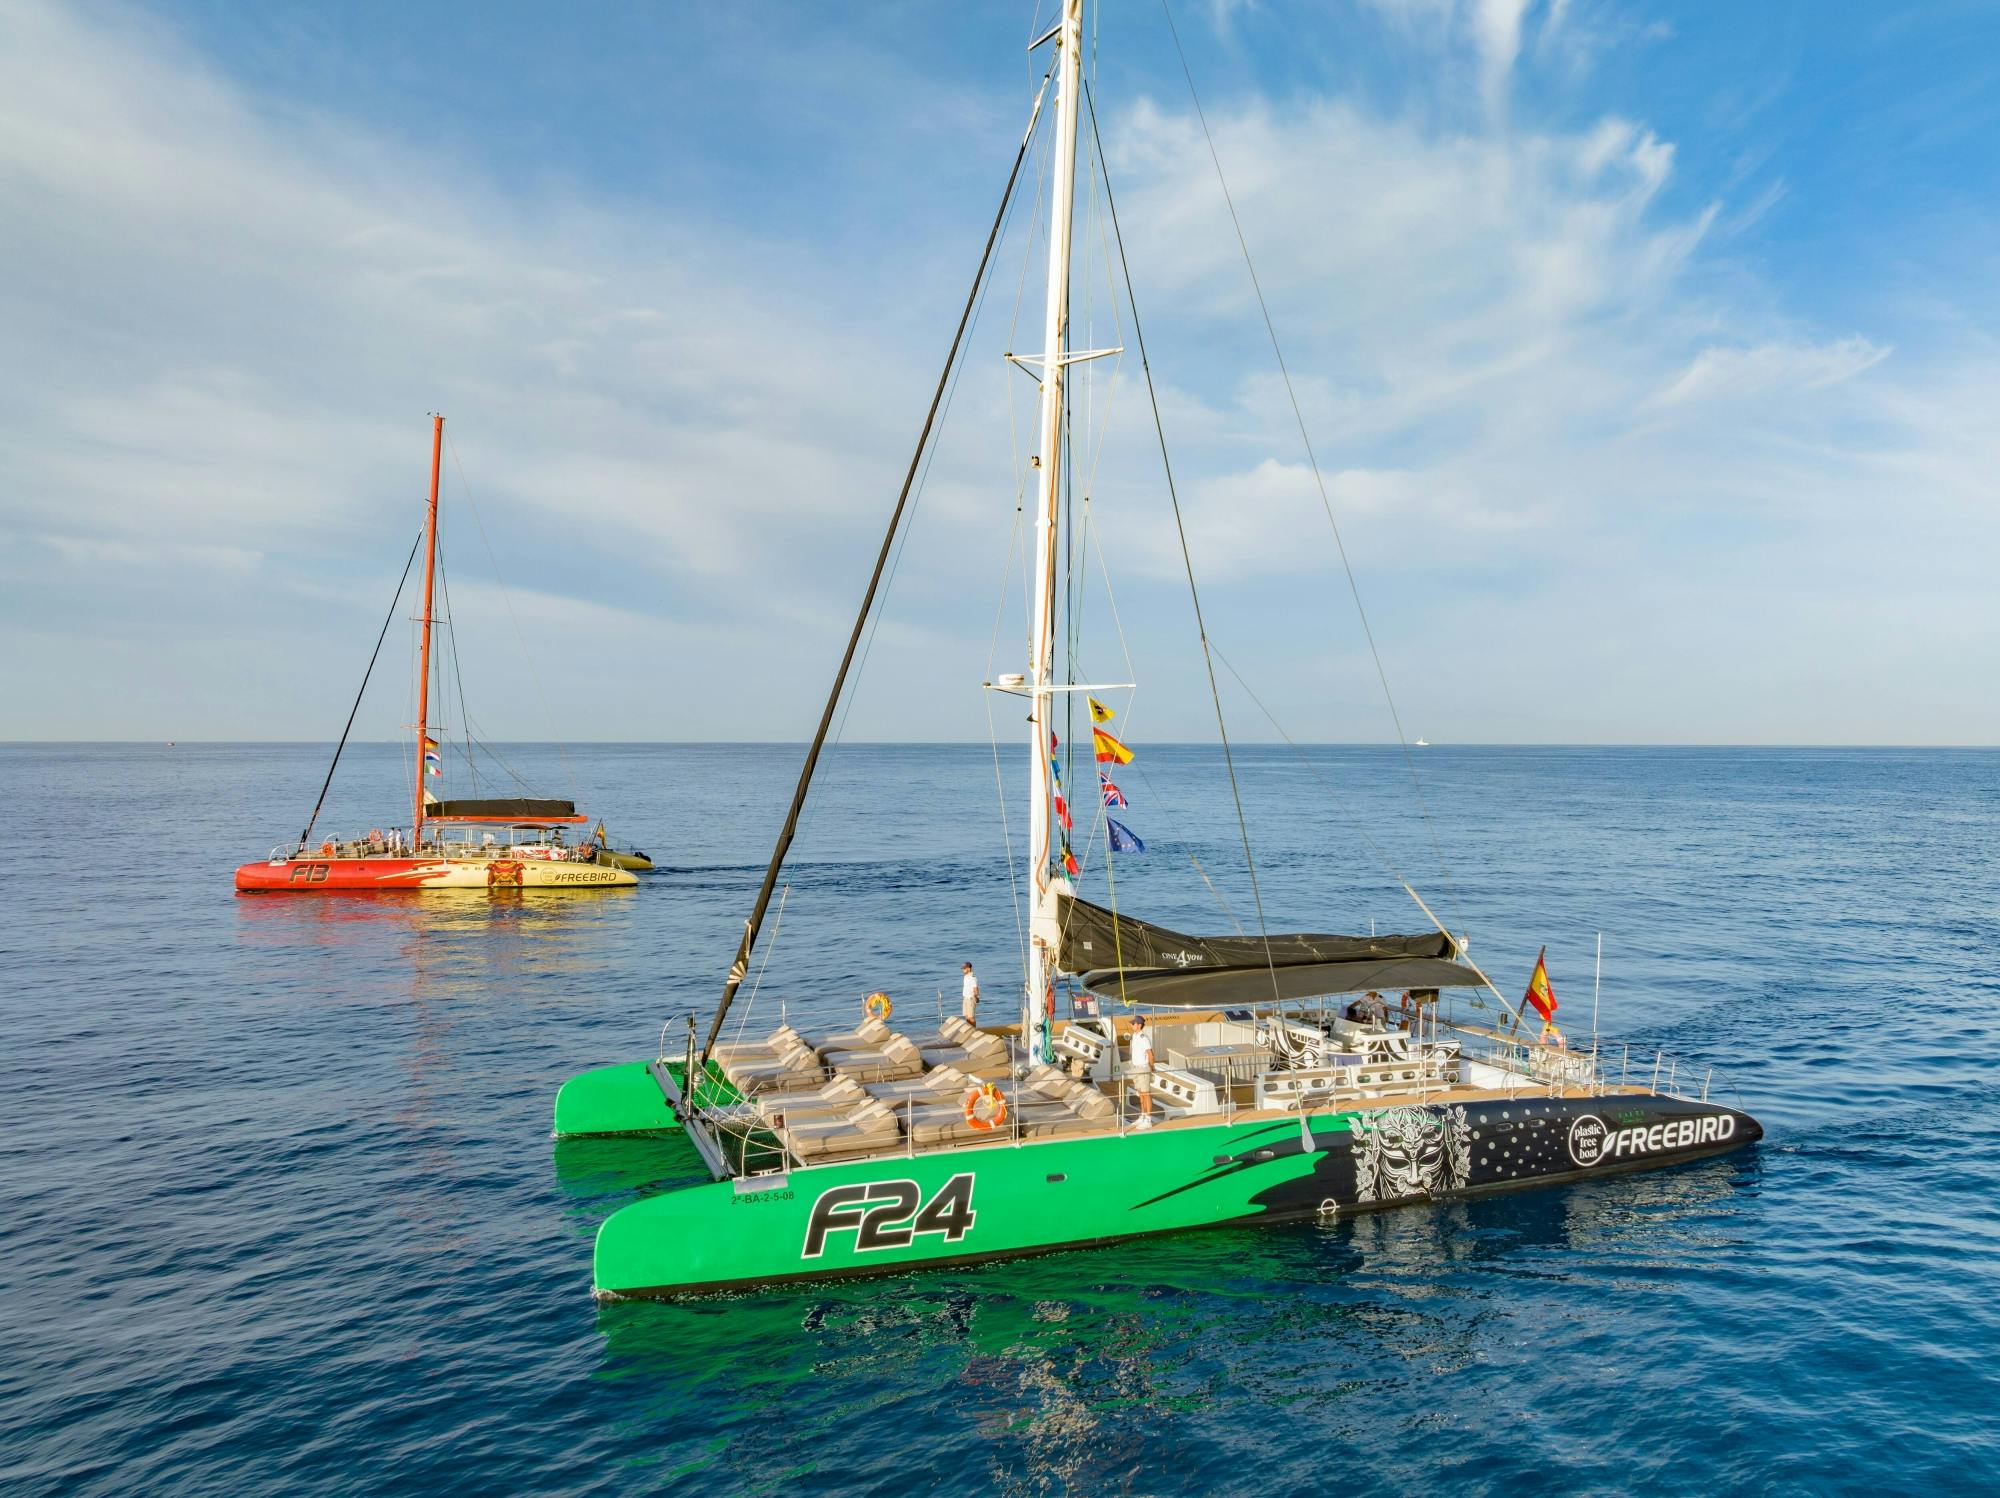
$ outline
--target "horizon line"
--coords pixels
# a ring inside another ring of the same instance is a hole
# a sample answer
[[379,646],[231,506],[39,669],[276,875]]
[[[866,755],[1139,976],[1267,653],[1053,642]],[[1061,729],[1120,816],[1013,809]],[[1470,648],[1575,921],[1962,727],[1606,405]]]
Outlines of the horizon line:
[[[1712,740],[1682,741],[1609,740],[1536,741],[1476,739],[1418,745],[1416,741],[1372,740],[1272,740],[1231,738],[1233,748],[1506,749],[1656,749],[1995,750],[2000,744],[1953,741],[1949,742],[1783,741]],[[480,740],[481,747],[630,748],[726,748],[805,747],[808,739],[612,739],[566,740],[529,738]],[[19,739],[0,737],[0,748],[121,747],[307,747],[328,745],[325,739],[214,739],[118,738]],[[826,748],[990,748],[991,744],[975,740],[855,740],[829,742]],[[1146,740],[1146,749],[1219,749],[1220,740]],[[352,739],[347,746],[407,747],[405,740]]]

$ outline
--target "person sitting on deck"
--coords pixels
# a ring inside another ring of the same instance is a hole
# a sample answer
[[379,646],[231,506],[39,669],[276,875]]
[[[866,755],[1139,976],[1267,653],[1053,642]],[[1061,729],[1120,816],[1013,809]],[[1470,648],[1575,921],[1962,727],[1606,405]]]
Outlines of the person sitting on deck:
[[1381,1026],[1386,1020],[1387,1008],[1378,991],[1371,990],[1347,1006],[1346,1017],[1353,1022],[1366,1025]]

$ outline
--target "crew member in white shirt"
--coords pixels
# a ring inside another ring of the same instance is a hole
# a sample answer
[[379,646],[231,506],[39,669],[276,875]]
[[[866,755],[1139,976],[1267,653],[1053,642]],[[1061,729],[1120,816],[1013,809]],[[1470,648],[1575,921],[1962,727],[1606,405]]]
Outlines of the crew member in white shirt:
[[976,1010],[981,997],[979,984],[971,962],[967,961],[962,964],[962,1017],[969,1024],[976,1025]]
[[1133,1089],[1138,1093],[1141,1115],[1134,1127],[1140,1129],[1152,1128],[1151,1076],[1154,1054],[1153,1037],[1144,1015],[1134,1018],[1130,1042],[1130,1076]]

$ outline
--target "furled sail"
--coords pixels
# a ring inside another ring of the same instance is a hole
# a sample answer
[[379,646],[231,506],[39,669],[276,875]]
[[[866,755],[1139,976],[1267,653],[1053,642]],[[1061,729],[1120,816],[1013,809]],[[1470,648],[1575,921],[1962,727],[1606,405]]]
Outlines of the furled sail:
[[1090,991],[1135,1002],[1185,1007],[1239,1006],[1367,990],[1477,986],[1482,982],[1474,970],[1452,958],[1452,940],[1442,934],[1358,936],[1306,933],[1247,936],[1190,936],[1068,896],[1062,896],[1058,905],[1062,923],[1061,970],[1077,976]]

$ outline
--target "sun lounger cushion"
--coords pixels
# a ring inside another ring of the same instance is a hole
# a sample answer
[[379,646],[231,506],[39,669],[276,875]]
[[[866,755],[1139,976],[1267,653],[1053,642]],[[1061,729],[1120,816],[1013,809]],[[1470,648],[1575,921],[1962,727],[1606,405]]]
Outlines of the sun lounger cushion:
[[771,1062],[727,1063],[723,1074],[740,1090],[748,1094],[775,1091],[816,1091],[828,1081],[825,1069],[811,1052],[795,1045]]
[[831,1056],[828,1063],[837,1073],[851,1078],[858,1083],[866,1084],[921,1076],[927,1069],[921,1053],[899,1037],[879,1051],[846,1051]]
[[732,1042],[717,1044],[711,1053],[716,1059],[725,1061],[733,1057],[748,1060],[775,1058],[800,1043],[800,1034],[788,1024],[782,1024],[761,1041]]
[[865,1153],[886,1148],[901,1136],[896,1114],[880,1100],[871,1099],[853,1108],[837,1124],[826,1126],[808,1124],[788,1125],[785,1131],[785,1142],[803,1160],[850,1153]]
[[975,1055],[1005,1057],[1008,1053],[1008,1043],[1003,1038],[968,1026],[969,1032],[961,1037],[960,1044]]

